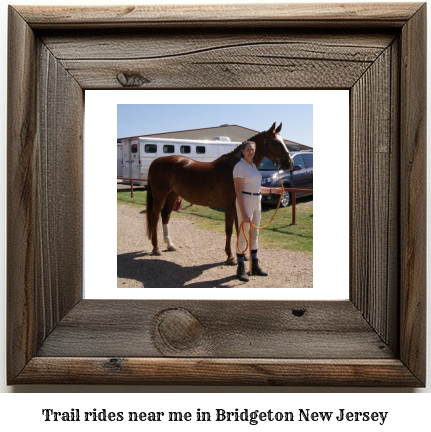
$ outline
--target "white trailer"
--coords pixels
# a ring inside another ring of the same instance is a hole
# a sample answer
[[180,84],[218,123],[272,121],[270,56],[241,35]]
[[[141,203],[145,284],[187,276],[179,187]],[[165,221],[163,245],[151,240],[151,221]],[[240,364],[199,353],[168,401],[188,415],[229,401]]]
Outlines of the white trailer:
[[121,143],[122,151],[122,172],[121,176],[124,178],[143,179],[145,181],[138,182],[134,181],[134,184],[147,185],[148,172],[151,162],[155,159],[162,156],[179,155],[185,156],[198,161],[206,162],[210,162],[233,150],[241,143],[237,142],[223,141],[217,138],[213,141],[209,140],[196,140],[168,139],[144,137],[133,137],[116,140]]
[[120,140],[117,140],[117,177],[119,177],[123,176],[123,168],[122,149],[122,145]]

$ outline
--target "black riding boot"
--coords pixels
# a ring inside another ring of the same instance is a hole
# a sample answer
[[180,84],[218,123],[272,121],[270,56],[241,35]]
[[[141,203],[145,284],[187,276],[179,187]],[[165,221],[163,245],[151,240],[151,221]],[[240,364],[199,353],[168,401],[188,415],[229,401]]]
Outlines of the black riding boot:
[[238,262],[237,275],[237,276],[240,281],[247,282],[249,281],[249,277],[245,269],[245,265],[244,262]]
[[262,270],[262,269],[259,264],[259,260],[257,259],[252,259],[252,275],[264,276],[268,276],[268,273]]

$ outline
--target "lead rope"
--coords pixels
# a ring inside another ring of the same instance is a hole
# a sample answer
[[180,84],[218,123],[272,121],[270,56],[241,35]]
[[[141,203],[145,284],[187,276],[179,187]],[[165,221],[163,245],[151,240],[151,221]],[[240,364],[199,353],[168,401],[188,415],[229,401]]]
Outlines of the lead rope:
[[[261,227],[256,227],[251,221],[250,224],[249,239],[248,241],[245,233],[244,226],[244,221],[242,221],[239,230],[237,237],[237,249],[240,254],[244,254],[247,250],[251,244],[252,234],[252,226],[256,229],[263,229],[267,227],[271,224],[275,217],[278,211],[285,188],[281,180],[280,174],[278,171],[278,176],[282,190],[276,209],[272,217],[269,222],[265,225]],[[244,236],[246,243],[246,248],[242,251],[239,247],[239,238],[242,232]],[[250,277],[252,274],[252,265],[251,250],[250,246],[249,255],[249,271]]]

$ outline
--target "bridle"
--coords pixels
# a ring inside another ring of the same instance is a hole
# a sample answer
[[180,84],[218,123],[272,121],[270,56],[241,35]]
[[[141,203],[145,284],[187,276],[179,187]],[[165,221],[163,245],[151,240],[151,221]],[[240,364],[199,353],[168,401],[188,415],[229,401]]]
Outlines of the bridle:
[[[267,143],[268,142],[267,137],[267,132],[265,132],[264,145],[264,154],[267,152],[271,154],[271,155],[277,160],[273,161],[275,169],[278,170],[281,165],[281,156],[278,156],[276,155],[268,148]],[[273,139],[272,140],[273,142]],[[288,153],[289,155],[289,152]]]

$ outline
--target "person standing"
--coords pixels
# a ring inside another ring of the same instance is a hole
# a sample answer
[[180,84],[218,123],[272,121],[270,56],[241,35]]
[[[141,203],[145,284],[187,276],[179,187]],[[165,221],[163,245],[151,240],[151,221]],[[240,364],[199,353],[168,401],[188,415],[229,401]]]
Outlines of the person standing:
[[[236,208],[238,220],[239,237],[238,246],[242,252],[246,246],[246,240],[240,227],[242,222],[244,222],[244,230],[247,237],[249,236],[250,222],[259,227],[261,216],[261,193],[270,193],[281,194],[282,188],[271,188],[261,187],[261,182],[262,176],[253,162],[256,148],[256,144],[252,141],[245,141],[241,146],[241,160],[234,166],[233,174],[236,197]],[[252,275],[265,276],[269,275],[260,266],[258,258],[258,229],[252,228],[252,241],[250,245],[252,261]],[[238,279],[245,282],[249,282],[249,276],[245,270],[244,257],[244,253],[237,252],[237,262],[238,260],[237,275]]]

